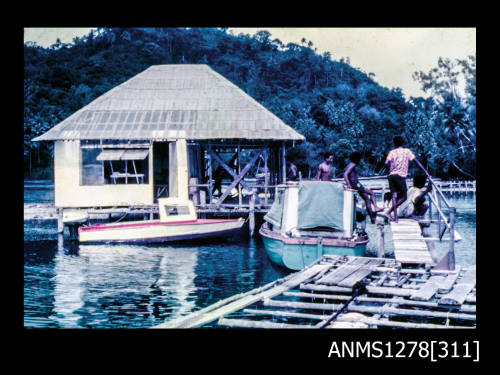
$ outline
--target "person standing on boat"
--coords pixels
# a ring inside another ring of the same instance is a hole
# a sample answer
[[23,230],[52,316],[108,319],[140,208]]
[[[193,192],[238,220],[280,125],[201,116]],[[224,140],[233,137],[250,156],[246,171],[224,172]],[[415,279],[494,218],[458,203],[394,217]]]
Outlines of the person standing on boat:
[[324,155],[324,159],[326,159],[318,166],[317,180],[326,181],[330,181],[331,177],[332,169],[331,163],[333,162],[333,154],[329,153],[325,153]]
[[[389,177],[388,175],[389,188],[392,195],[392,206],[388,211],[383,214],[385,216],[390,220],[398,221],[397,207],[401,205],[407,198],[407,191],[406,178],[408,174],[408,169],[410,161],[415,161],[420,168],[427,174],[424,168],[410,149],[403,147],[404,143],[404,139],[398,135],[393,138],[395,148],[389,152],[384,165],[389,166]],[[392,220],[390,214],[394,210],[394,217]]]
[[351,189],[357,190],[358,193],[365,202],[366,208],[370,217],[372,224],[375,224],[376,216],[376,212],[382,211],[383,207],[381,208],[377,207],[375,196],[375,193],[371,190],[365,187],[359,182],[358,177],[357,166],[361,159],[361,153],[355,150],[349,157],[351,162],[347,166],[343,176],[345,181],[348,188]]
[[286,179],[289,181],[293,181],[297,180],[298,176],[298,174],[297,167],[293,163],[290,157],[287,156],[286,158],[286,162],[287,174]]

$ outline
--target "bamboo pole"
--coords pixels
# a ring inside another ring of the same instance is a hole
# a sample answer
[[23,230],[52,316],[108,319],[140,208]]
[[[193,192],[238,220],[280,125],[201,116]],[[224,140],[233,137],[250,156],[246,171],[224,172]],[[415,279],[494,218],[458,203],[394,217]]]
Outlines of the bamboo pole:
[[218,325],[231,327],[246,328],[254,328],[277,329],[303,329],[314,328],[313,326],[293,324],[282,323],[278,323],[267,321],[250,321],[239,319],[228,319],[222,318],[218,320]]
[[63,209],[62,207],[58,207],[56,210],[57,214],[57,233],[63,233],[64,231],[63,213]]
[[413,323],[394,321],[390,321],[386,319],[378,320],[366,319],[364,322],[370,325],[381,326],[391,327],[396,328],[405,328],[426,329],[441,328],[439,329],[446,328],[450,329],[457,328],[476,328],[474,327],[450,326],[433,324],[419,323]]
[[378,250],[377,255],[379,258],[383,258],[385,254],[384,232],[384,224],[377,224],[377,241],[378,245],[377,250]]
[[454,251],[455,235],[455,215],[456,211],[455,207],[450,207],[449,209],[450,225],[450,233],[449,260],[449,270],[455,270],[455,255]]
[[[369,303],[390,303],[398,305],[403,305],[424,307],[435,308],[442,308],[446,307],[435,302],[423,301],[409,300],[401,298],[380,298],[363,296],[359,296],[353,301],[356,303],[364,302]],[[465,313],[476,313],[476,306],[466,305],[462,305],[458,311]]]
[[[241,165],[240,150],[240,146],[238,143],[237,150],[237,162],[238,166],[237,171],[238,169],[238,175],[240,175],[241,171]],[[242,202],[242,192],[241,181],[238,185],[238,199],[239,205],[241,208]]]
[[[438,229],[438,237],[441,237],[441,217],[442,216],[438,215],[438,221],[437,225]],[[441,205],[441,200],[440,196],[436,194],[436,197],[438,205],[437,206],[438,212],[442,212]]]
[[281,155],[282,167],[282,183],[286,183],[286,168],[285,151],[285,143],[283,140],[282,145],[282,151]]
[[285,296],[296,297],[304,298],[321,299],[323,299],[348,300],[352,297],[344,295],[326,294],[315,293],[295,292],[285,292],[281,295]]
[[456,313],[448,312],[429,311],[410,309],[404,309],[391,307],[379,306],[370,306],[348,305],[347,308],[348,311],[364,313],[368,313],[384,315],[384,314],[395,315],[413,316],[418,317],[449,318],[454,319],[473,320],[477,319],[475,314]]
[[265,299],[263,304],[266,306],[277,307],[296,308],[303,309],[326,310],[330,310],[335,311],[340,309],[344,307],[344,304],[317,303],[303,302],[281,301],[269,299]]
[[255,204],[256,192],[254,189],[250,197],[249,217],[249,226],[250,236],[254,236],[255,224]]
[[268,204],[268,188],[269,182],[268,163],[268,155],[269,153],[267,148],[264,154],[264,200],[266,207]]
[[311,319],[323,320],[329,317],[325,315],[311,314],[294,312],[289,311],[273,310],[266,310],[248,309],[244,309],[243,312],[251,314],[260,315],[270,315],[288,317],[302,318]]
[[[213,187],[212,174],[212,158],[210,152],[209,152],[206,150],[205,149],[206,155],[207,153],[209,163],[208,167],[209,173],[208,190],[209,200],[209,205],[211,205],[213,200],[212,191]],[[208,147],[211,148],[211,146],[209,143]]]

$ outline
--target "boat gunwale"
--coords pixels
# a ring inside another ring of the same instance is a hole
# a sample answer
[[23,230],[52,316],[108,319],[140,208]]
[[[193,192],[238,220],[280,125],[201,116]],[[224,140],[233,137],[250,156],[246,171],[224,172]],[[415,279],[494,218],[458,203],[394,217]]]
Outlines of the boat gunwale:
[[[277,233],[265,227],[267,223],[264,223],[259,230],[259,232],[262,236],[270,238],[281,241],[285,244],[300,245],[318,245],[318,237],[305,236],[298,238],[292,238],[280,233]],[[326,237],[322,237],[323,241],[322,242],[323,246],[336,246],[353,248],[359,245],[367,244],[369,241],[368,235],[364,235],[356,238],[354,241],[346,238],[337,238],[333,239]]]
[[161,226],[189,225],[194,225],[213,224],[231,222],[244,222],[244,218],[239,218],[237,219],[200,219],[183,221],[173,222],[164,222],[159,220],[149,221],[135,222],[120,224],[109,223],[103,224],[99,224],[91,226],[85,227],[79,227],[77,231],[82,232],[101,230],[108,230],[129,228],[136,227]]

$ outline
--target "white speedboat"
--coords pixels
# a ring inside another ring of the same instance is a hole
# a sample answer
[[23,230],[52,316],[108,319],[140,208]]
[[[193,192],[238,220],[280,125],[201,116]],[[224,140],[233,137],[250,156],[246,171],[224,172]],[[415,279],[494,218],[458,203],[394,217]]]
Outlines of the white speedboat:
[[198,219],[196,213],[194,205],[191,201],[178,198],[162,198],[158,200],[160,219],[154,220],[134,221],[83,226],[78,228],[79,242],[161,242],[185,240],[207,237],[231,235],[240,230],[245,222],[244,218],[232,219]]

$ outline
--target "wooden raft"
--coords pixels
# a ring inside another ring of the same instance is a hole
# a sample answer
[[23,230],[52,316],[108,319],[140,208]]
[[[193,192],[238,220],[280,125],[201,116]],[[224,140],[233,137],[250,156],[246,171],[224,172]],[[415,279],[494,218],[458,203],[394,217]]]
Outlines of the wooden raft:
[[159,325],[152,328],[194,328],[199,327],[214,328],[227,327],[250,328],[424,328],[474,328],[476,324],[475,265],[466,270],[458,269],[454,271],[411,268],[405,269],[394,259],[324,255],[303,270],[248,292],[233,296],[186,316]]
[[390,221],[390,227],[392,232],[394,247],[394,256],[396,260],[402,263],[434,265],[435,264],[430,253],[421,229],[419,224],[416,220],[400,218],[397,223]]

